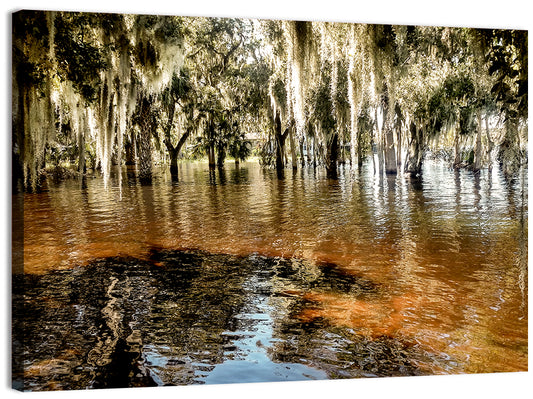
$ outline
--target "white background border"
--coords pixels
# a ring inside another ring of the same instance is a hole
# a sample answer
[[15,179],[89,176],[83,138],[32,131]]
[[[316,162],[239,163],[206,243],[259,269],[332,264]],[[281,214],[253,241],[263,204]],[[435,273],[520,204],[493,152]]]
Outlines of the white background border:
[[[3,72],[0,86],[4,105],[0,108],[4,130],[0,135],[2,153],[0,157],[0,225],[2,260],[1,288],[0,345],[0,392],[10,398],[20,394],[10,389],[10,285],[11,167],[10,163],[11,101],[11,18],[10,13],[20,9],[35,9],[179,15],[237,17],[336,21],[345,22],[380,23],[524,29],[530,30],[533,22],[533,14],[527,0],[451,0],[434,2],[430,0],[366,0],[362,1],[352,0],[264,0],[259,2],[252,0],[191,0],[187,2],[176,1],[146,0],[115,1],[93,0],[79,2],[58,0],[42,1],[18,1],[3,0],[2,63]],[[129,389],[46,393],[35,394],[43,398],[55,395],[59,398],[103,397],[110,398],[115,395],[123,395],[132,398],[144,398],[149,395],[164,397],[207,398],[272,398],[318,398],[335,399],[347,396],[351,398],[484,398],[509,398],[526,397],[531,394],[531,374],[528,372],[453,376],[407,377],[311,382],[247,384]]]

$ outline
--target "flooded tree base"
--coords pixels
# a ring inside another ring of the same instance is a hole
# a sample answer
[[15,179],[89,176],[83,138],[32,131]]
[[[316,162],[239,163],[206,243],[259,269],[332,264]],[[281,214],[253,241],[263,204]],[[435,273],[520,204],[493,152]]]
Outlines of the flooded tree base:
[[315,264],[300,260],[252,255],[243,257],[195,251],[154,250],[149,260],[115,257],[95,261],[87,266],[39,275],[14,275],[14,388],[25,390],[44,390],[129,387],[215,383],[274,381],[425,374],[417,365],[426,355],[412,342],[396,337],[382,336],[370,338],[346,326],[331,325],[326,319],[318,317],[311,320],[303,316],[305,311],[321,305],[308,297],[310,293],[348,294],[355,299],[370,302],[386,294],[383,287],[367,279],[345,273],[334,264]]

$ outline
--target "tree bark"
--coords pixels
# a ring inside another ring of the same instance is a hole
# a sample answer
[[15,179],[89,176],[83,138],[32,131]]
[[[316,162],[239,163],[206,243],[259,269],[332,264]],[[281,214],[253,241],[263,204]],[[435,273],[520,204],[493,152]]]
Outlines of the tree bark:
[[300,160],[300,161],[302,169],[305,165],[304,148],[304,140],[302,137],[299,141]]
[[173,180],[177,180],[178,172],[178,161],[179,155],[184,144],[190,135],[192,130],[193,129],[187,129],[182,135],[178,142],[175,146],[171,144],[170,137],[170,132],[164,141],[165,145],[169,154],[170,160],[170,169],[171,175]]
[[328,144],[326,156],[326,171],[327,177],[333,179],[337,179],[337,163],[338,159],[339,147],[338,133],[334,133],[330,141]]
[[135,153],[136,141],[135,136],[132,132],[131,139],[129,139],[129,136],[126,136],[125,149],[125,156],[126,158],[125,163],[127,166],[134,165],[136,164]]
[[483,153],[481,135],[482,137],[482,126],[481,113],[479,110],[477,114],[478,126],[477,132],[476,143],[474,153],[474,163],[473,167],[474,171],[478,171],[481,170]]
[[178,177],[178,152],[176,148],[172,147],[169,147],[167,144],[167,149],[169,154],[170,160],[170,170],[171,176],[173,180]]
[[142,183],[147,183],[151,182],[152,176],[152,156],[151,133],[152,126],[150,124],[151,102],[145,97],[141,98],[140,117],[140,134],[138,139],[139,177]]
[[164,129],[164,134],[165,136],[164,143],[167,149],[170,159],[170,168],[171,176],[172,180],[177,180],[178,172],[178,155],[179,151],[176,147],[172,145],[171,138],[171,133],[173,125],[176,103],[175,99],[172,97],[168,105],[167,110],[168,119]]
[[397,127],[396,132],[396,139],[397,137],[396,146],[396,163],[397,171],[401,171],[402,169],[402,127],[400,123]]
[[506,177],[512,177],[519,169],[521,161],[521,157],[519,145],[518,128],[518,121],[515,119],[508,119],[505,123],[505,134],[499,150],[498,157],[501,169]]
[[393,123],[394,111],[394,107],[389,107],[389,98],[387,100],[384,112],[383,130],[382,131],[384,138],[384,158],[385,174],[397,174],[396,149],[394,139],[394,130]]
[[83,131],[80,130],[78,133],[78,149],[79,153],[78,160],[78,170],[81,174],[85,174],[86,172],[85,151],[85,137]]
[[281,170],[285,167],[284,161],[285,145],[285,141],[289,131],[289,127],[282,133],[281,119],[278,111],[275,118],[275,128],[276,150],[276,170]]
[[358,169],[361,169],[363,164],[363,148],[362,143],[358,143],[357,146],[357,165]]
[[387,123],[385,129],[384,139],[385,138],[384,154],[385,172],[388,174],[397,174],[396,152],[394,140],[394,133],[392,127]]
[[491,138],[489,128],[488,116],[485,119],[485,126],[487,141],[487,145],[488,163],[488,167],[489,171],[492,171],[492,152],[494,147],[494,143]]
[[311,141],[308,137],[307,140],[307,162],[309,165],[313,164],[313,166],[316,166],[316,163],[314,159],[314,136],[313,136]]
[[407,166],[407,172],[411,174],[414,178],[415,177],[421,174],[422,160],[422,141],[423,133],[422,129],[418,128],[414,122],[411,122],[410,126],[411,140],[409,151],[409,156]]
[[459,131],[456,129],[454,141],[454,145],[455,151],[453,167],[455,168],[459,167],[461,163],[461,154],[459,142]]
[[294,126],[292,126],[289,130],[289,138],[291,149],[291,157],[292,169],[297,169],[297,168],[296,147],[294,137]]
[[222,168],[224,165],[224,163],[226,155],[226,151],[224,147],[225,146],[219,145],[217,149],[217,167]]
[[[357,161],[357,165],[358,169],[361,169],[363,164],[363,155],[364,147],[363,149],[362,130],[358,119],[356,126],[357,131],[356,134],[356,150],[355,150]],[[373,159],[373,155],[372,153],[372,157]]]
[[[382,175],[384,170],[384,136],[383,131],[384,125],[384,121],[382,126],[380,128],[378,118],[377,109],[376,107],[375,116],[376,123],[377,139],[376,137],[377,151],[378,165],[379,175]],[[384,114],[383,121],[386,118]]]
[[208,159],[209,169],[214,170],[216,166],[215,153],[215,151],[214,144],[209,144],[208,149]]

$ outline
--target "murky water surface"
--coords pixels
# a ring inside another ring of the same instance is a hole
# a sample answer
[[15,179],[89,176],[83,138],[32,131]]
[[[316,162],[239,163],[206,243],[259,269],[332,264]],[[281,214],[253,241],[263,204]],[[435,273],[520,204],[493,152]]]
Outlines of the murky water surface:
[[205,163],[182,163],[178,183],[165,173],[157,175],[152,185],[139,185],[133,174],[116,174],[108,183],[99,178],[50,183],[46,191],[12,199],[23,202],[24,215],[14,214],[24,225],[24,237],[12,236],[15,242],[23,243],[23,251],[12,256],[24,261],[24,270],[14,270],[14,326],[15,357],[20,368],[14,376],[20,388],[35,390],[241,382],[489,372],[527,370],[527,172],[510,184],[497,172],[450,171],[444,164],[427,162],[422,180],[415,182],[404,176],[377,179],[369,168],[357,173],[341,170],[339,181],[328,180],[320,170],[286,171],[283,179],[251,162],[210,174]]

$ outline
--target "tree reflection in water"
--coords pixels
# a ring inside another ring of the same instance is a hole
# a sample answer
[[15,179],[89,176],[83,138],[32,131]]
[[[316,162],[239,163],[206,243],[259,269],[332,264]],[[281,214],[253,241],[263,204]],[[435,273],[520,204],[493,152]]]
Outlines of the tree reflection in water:
[[17,360],[26,370],[15,376],[18,383],[31,390],[99,388],[234,382],[275,381],[387,375],[415,375],[421,373],[412,360],[421,355],[412,344],[388,337],[370,340],[349,329],[329,325],[324,319],[304,320],[300,316],[304,310],[318,305],[305,297],[310,292],[350,293],[354,298],[369,299],[383,294],[379,286],[368,280],[343,273],[333,264],[312,264],[304,261],[256,256],[242,257],[194,251],[154,250],[149,260],[114,257],[100,260],[84,267],[38,275],[16,276],[14,327]]
[[152,186],[141,186],[135,179],[111,180],[108,189],[100,178],[88,179],[83,190],[75,180],[49,184],[48,191],[13,197],[24,211],[13,215],[14,222],[24,223],[24,235],[12,237],[22,250],[12,255],[20,267],[13,269],[15,378],[19,387],[33,390],[96,387],[265,381],[399,375],[527,371],[527,175],[508,185],[499,173],[475,175],[466,171],[450,172],[443,163],[426,163],[423,176],[414,180],[406,176],[375,180],[371,169],[354,175],[341,171],[338,181],[327,180],[319,170],[306,169],[300,173],[286,173],[284,180],[252,163],[215,172],[215,182],[201,163],[183,163],[178,184],[155,173]]

